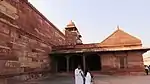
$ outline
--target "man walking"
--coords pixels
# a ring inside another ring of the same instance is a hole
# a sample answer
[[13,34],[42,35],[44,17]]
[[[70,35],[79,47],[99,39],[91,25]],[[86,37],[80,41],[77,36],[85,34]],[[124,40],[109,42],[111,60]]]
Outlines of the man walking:
[[85,84],[92,84],[92,75],[88,69],[85,71]]
[[84,74],[80,66],[77,66],[79,67],[75,69],[75,84],[84,84],[85,83],[84,80],[85,79]]

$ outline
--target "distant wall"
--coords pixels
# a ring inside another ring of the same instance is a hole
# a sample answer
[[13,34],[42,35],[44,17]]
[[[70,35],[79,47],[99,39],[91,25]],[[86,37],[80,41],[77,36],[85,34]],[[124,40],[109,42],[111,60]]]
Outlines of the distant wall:
[[134,72],[144,72],[143,60],[142,55],[143,53],[140,51],[129,51],[127,52],[111,52],[100,54],[101,57],[102,71],[107,72],[115,71],[115,72],[119,71]]

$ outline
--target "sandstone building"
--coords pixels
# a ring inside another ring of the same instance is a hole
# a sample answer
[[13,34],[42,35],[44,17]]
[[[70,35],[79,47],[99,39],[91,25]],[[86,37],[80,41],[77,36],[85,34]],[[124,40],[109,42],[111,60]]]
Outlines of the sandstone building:
[[0,0],[0,73],[4,74],[13,73],[21,73],[33,71],[42,71],[46,70],[56,72],[66,72],[73,71],[78,64],[82,65],[84,71],[88,67],[91,71],[111,72],[115,73],[116,72],[124,71],[131,72],[142,72],[144,71],[142,54],[149,50],[149,48],[143,48],[142,45],[141,40],[137,39],[137,38],[130,35],[120,29],[116,30],[113,34],[100,43],[90,44],[83,44],[81,38],[82,37],[79,32],[75,25],[72,21],[66,26],[65,31],[65,35],[54,25],[46,18],[35,8],[26,0]]

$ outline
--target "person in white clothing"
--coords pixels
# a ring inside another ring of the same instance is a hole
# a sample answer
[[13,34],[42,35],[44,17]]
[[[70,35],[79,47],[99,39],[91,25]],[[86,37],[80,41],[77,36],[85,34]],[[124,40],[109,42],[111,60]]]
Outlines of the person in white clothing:
[[92,76],[90,72],[88,71],[90,70],[86,70],[85,73],[85,84],[92,84]]
[[79,67],[75,69],[75,84],[84,84],[84,74],[80,66],[77,66]]

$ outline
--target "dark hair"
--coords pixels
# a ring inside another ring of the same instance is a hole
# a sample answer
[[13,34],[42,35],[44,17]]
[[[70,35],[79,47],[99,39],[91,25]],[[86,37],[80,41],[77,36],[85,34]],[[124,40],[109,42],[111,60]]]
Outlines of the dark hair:
[[84,76],[85,75],[86,77],[87,73],[88,71],[89,73],[89,69],[86,69],[85,72]]
[[77,68],[81,68],[80,64],[79,66],[78,64]]

